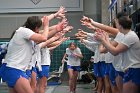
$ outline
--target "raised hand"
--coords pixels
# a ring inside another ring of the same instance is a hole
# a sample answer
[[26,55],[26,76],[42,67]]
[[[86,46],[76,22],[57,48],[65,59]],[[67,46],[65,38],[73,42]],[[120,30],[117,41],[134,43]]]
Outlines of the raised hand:
[[85,16],[83,16],[83,18],[79,21],[81,21],[81,25],[88,26],[86,27],[92,30],[96,30],[96,29],[92,24],[93,20],[92,19]]
[[82,39],[87,37],[87,33],[82,30],[83,29],[78,29],[78,33],[75,34],[76,38],[81,39],[82,37]]
[[70,40],[70,37],[64,37],[62,41],[65,42],[63,41]]
[[67,27],[68,23],[67,19],[65,18],[63,19],[62,20],[60,23],[58,23],[56,27],[57,31],[61,31],[65,28]]
[[64,35],[64,33],[59,32],[55,34],[55,37],[62,38]]
[[95,36],[96,40],[101,41],[106,40],[106,37],[104,31],[100,29],[97,29],[96,32]]
[[78,33],[81,35],[87,35],[87,32],[83,31],[82,29],[78,29]]
[[58,13],[57,11],[54,15],[55,17],[60,19],[65,18],[65,12],[66,12],[64,7],[62,6],[61,6],[58,11]]
[[73,26],[65,26],[67,27],[62,30],[66,33],[67,32],[71,32],[71,31],[73,28]]
[[64,37],[60,38],[59,42],[60,40],[61,43],[65,41],[70,39],[70,37],[67,37],[63,36]]
[[90,22],[90,18],[89,18],[85,16],[83,16],[83,18],[79,21],[83,21]]
[[44,27],[48,26],[46,27],[48,27],[49,25],[49,21],[47,16],[43,16],[42,20],[43,26]]

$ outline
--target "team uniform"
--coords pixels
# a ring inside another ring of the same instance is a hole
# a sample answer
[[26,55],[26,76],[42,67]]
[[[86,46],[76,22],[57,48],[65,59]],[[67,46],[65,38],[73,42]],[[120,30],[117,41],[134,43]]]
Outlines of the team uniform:
[[32,58],[28,67],[27,66],[26,74],[31,78],[32,71],[34,71],[37,75],[37,68],[41,71],[42,70],[41,65],[41,55],[40,48],[39,44],[36,44],[33,40],[32,42]]
[[116,85],[115,79],[116,77],[116,71],[113,65],[114,60],[114,56],[109,52],[107,52],[105,57],[106,61],[106,67],[105,74],[108,75],[112,84],[112,85]]
[[[114,60],[113,60],[112,64],[116,71],[114,75],[115,79],[118,75],[121,76],[123,79],[124,73],[122,67],[122,53],[117,54],[119,55],[114,56]],[[124,34],[119,32],[118,33],[115,38],[114,41],[118,43],[119,43],[123,40],[124,36]]]
[[67,68],[69,69],[73,69],[75,71],[80,71],[80,67],[81,59],[79,57],[75,57],[74,54],[82,54],[80,48],[77,47],[75,50],[70,50],[68,47],[66,50],[66,54],[68,55]]
[[105,57],[103,53],[101,55],[99,49],[100,42],[97,41],[94,37],[95,34],[89,33],[87,33],[87,40],[83,40],[83,44],[90,50],[95,53],[94,58],[94,63],[93,67],[94,71],[94,75],[97,77],[104,77],[105,75]]
[[39,78],[42,78],[44,76],[48,78],[49,77],[49,73],[51,61],[50,56],[50,52],[49,48],[45,47],[46,48],[42,48],[41,51],[41,66],[42,70],[40,72],[38,68],[37,67],[37,71]]
[[7,85],[10,87],[15,87],[13,86],[17,83],[16,82],[21,76],[28,79],[28,77],[25,72],[26,71],[26,67],[28,66],[32,56],[32,44],[30,40],[29,39],[34,33],[33,31],[29,29],[24,27],[20,27],[16,32],[12,39],[11,40],[8,46],[8,50],[5,58],[4,63],[7,63],[6,67],[5,67],[3,72],[2,73],[2,79],[6,81]]
[[128,50],[123,52],[122,55],[122,60],[123,58],[122,63],[122,68],[125,73],[124,76],[124,83],[129,81],[132,80],[132,82],[138,85],[140,85],[140,79],[139,81],[140,75],[140,55],[139,57],[140,53],[140,41],[138,37],[134,31],[132,31],[128,32],[125,36],[124,34],[124,39],[120,42],[123,44],[127,46],[128,48]]

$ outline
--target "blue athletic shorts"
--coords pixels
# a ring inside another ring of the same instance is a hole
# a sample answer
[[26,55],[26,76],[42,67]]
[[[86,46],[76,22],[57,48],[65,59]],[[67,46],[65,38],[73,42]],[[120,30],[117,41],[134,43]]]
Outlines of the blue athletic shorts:
[[80,66],[73,66],[67,65],[67,69],[73,69],[73,71],[80,71]]
[[32,67],[32,72],[33,70],[36,74],[37,72],[37,68],[36,67]]
[[109,76],[110,69],[110,65],[113,63],[105,63],[105,75],[108,75]]
[[32,67],[32,68],[33,69],[29,70],[30,69],[26,70],[26,75],[31,78],[32,76],[32,71],[34,71],[37,75],[37,72],[36,67]]
[[102,79],[105,75],[105,71],[106,67],[104,60],[103,62],[94,63],[93,67],[94,69],[94,75],[97,77],[102,77]]
[[109,77],[112,84],[112,85],[116,85],[116,80],[115,80],[117,76],[118,73],[117,72],[113,66],[111,62],[109,65],[108,63],[109,71]]
[[39,71],[38,67],[36,70],[37,70],[38,77],[40,78],[44,77],[44,76],[48,78],[49,77],[49,73],[50,67],[49,65],[42,65],[41,68],[42,66],[42,71]]
[[27,69],[29,70],[26,70],[26,74],[30,79],[31,77],[31,72],[32,74],[31,70]]
[[0,68],[0,77],[2,77],[2,74],[6,66],[6,63],[3,63]]
[[140,68],[130,68],[125,72],[124,77],[124,83],[128,82],[128,81],[132,80],[133,84],[134,82],[135,84],[140,86]]
[[5,67],[5,71],[3,72],[2,79],[7,83],[8,87],[9,87],[13,88],[15,85],[17,81],[20,77],[24,77],[24,78],[28,79],[28,77],[24,71],[18,69],[7,67]]
[[118,74],[117,75],[121,76],[123,79],[124,75],[124,72],[120,71],[117,71]]

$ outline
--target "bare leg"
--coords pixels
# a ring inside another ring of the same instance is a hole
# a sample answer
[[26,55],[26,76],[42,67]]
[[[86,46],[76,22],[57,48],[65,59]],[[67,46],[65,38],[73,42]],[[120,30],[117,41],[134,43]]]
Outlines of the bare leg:
[[74,82],[73,84],[74,79],[73,70],[72,69],[68,69],[69,79],[69,88],[70,92],[73,91],[74,87]]
[[74,71],[74,90],[73,88],[74,92],[76,91],[77,79],[78,75],[78,71]]
[[131,81],[129,81],[123,84],[123,93],[138,93],[139,91],[138,92],[139,88],[139,87]]
[[105,93],[110,93],[111,92],[111,88],[110,81],[108,76],[107,74],[104,78],[105,89]]
[[39,80],[39,93],[45,93],[45,90],[47,86],[46,82],[47,84],[47,78],[45,76],[40,79]]
[[20,77],[17,81],[15,87],[14,85],[14,89],[18,92],[16,93],[33,93],[32,88],[31,88],[29,80],[23,77]]
[[119,93],[118,87],[116,85],[112,85],[112,83],[110,81],[111,85],[111,89],[112,93]]
[[12,93],[17,93],[15,89],[13,88],[9,88],[9,92]]
[[94,86],[93,91],[97,91],[98,87],[98,81],[96,81],[95,88]]
[[36,78],[36,74],[33,70],[32,73],[31,84],[30,82],[33,92],[35,92],[36,88],[37,81]]
[[104,83],[103,85],[103,79],[101,77],[97,77],[98,83],[98,87],[97,91],[98,93],[102,93]]
[[122,93],[123,89],[123,78],[122,77],[118,75],[116,78],[116,84],[118,88],[119,93]]

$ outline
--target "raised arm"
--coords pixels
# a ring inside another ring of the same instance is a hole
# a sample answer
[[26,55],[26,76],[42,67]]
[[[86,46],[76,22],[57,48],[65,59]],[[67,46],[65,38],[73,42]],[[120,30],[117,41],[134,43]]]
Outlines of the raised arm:
[[48,46],[49,50],[52,50],[56,48],[60,45],[65,41],[69,39],[70,38],[65,38],[65,37],[61,39],[56,41],[49,45]]
[[94,21],[90,18],[83,16],[83,18],[81,20],[82,24],[86,24],[84,23],[89,24],[89,23],[94,26],[107,32],[112,34],[112,35],[116,36],[119,31],[118,29],[105,25]]
[[[43,18],[43,26],[44,30],[43,30],[42,34],[38,34],[38,33],[33,34],[30,38],[30,40],[32,40],[37,43],[40,43],[46,41],[48,36],[48,28],[49,22],[47,17],[45,15]],[[38,29],[37,27],[36,29]]]
[[49,38],[56,34],[57,33],[61,31],[65,28],[66,28],[68,23],[67,20],[68,19],[62,19],[62,21],[56,25],[52,26],[50,29],[49,34]]
[[65,13],[66,11],[64,7],[62,5],[57,12],[53,14],[48,15],[48,19],[51,20],[55,18],[59,18],[60,19],[65,18]]

